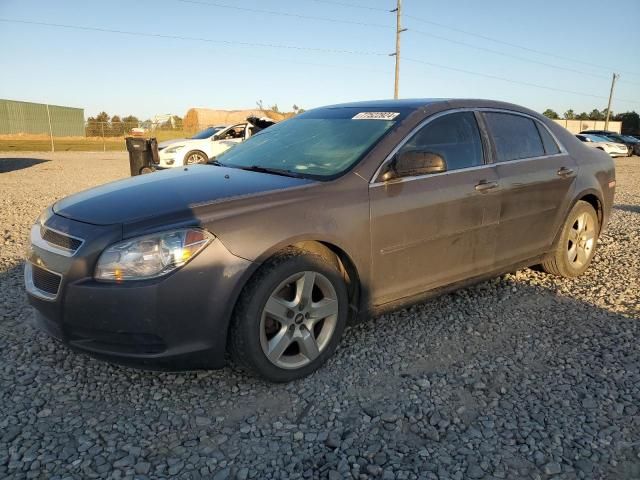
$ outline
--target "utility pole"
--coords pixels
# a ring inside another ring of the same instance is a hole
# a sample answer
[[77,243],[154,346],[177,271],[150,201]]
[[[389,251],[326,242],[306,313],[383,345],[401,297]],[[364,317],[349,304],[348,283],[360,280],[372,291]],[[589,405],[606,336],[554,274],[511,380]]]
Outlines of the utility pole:
[[615,84],[620,75],[615,73],[613,73],[612,81],[608,103],[606,118],[605,123],[605,130],[608,130],[609,122],[613,93]]
[[399,80],[400,58],[400,53],[401,33],[407,30],[405,27],[404,30],[401,26],[401,16],[402,0],[397,0],[397,7],[389,12],[396,12],[396,21],[397,25],[396,32],[396,46],[395,53],[390,54],[390,56],[395,56],[395,74],[394,95],[394,99],[397,99],[399,95]]

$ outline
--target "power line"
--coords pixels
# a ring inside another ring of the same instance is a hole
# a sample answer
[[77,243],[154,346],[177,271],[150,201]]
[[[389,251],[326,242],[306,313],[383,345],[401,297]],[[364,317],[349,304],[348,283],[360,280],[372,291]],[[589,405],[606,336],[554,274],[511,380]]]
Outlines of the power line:
[[[13,19],[0,18],[0,22],[7,23],[42,26],[75,30],[136,36],[140,37],[202,42],[251,47],[257,47],[318,52],[334,54],[343,54],[369,56],[387,56],[388,54],[379,52],[351,50],[329,49],[287,45],[213,39],[164,34],[149,33],[93,27]],[[531,87],[595,98],[608,98],[605,97],[582,92],[561,89],[533,83],[520,81],[498,76],[434,63],[412,58],[403,57],[405,60],[416,63],[458,72]],[[629,103],[640,103],[634,100],[621,99],[617,100]]]
[[[201,0],[177,0],[183,3],[230,9],[232,10],[243,11],[310,20],[324,21],[326,22],[348,24],[370,27],[390,29],[394,27],[389,25],[370,23],[327,17],[323,17],[262,9],[258,9]],[[473,45],[463,41],[457,40],[416,29],[411,29],[411,33],[416,33],[420,35],[427,36],[481,51],[483,51],[522,61],[547,67],[602,79],[609,80],[608,76],[601,75],[583,71],[572,68],[552,64],[484,47]],[[388,12],[389,10],[344,3],[331,0],[311,0],[325,3]],[[444,25],[434,22],[429,22],[423,19],[409,15],[405,15],[405,17],[424,22],[431,23],[441,26]],[[450,29],[470,34],[472,34],[459,29],[452,28]],[[625,81],[628,83],[640,85],[639,83]],[[482,38],[488,39],[490,38],[479,35]],[[531,51],[538,53],[535,49]],[[395,12],[395,9],[390,11]]]
[[222,8],[240,11],[273,15],[302,19],[322,21],[326,22],[337,23],[370,27],[390,29],[394,27],[389,25],[370,23],[327,17],[297,14],[286,12],[262,9],[251,8],[225,4],[220,3],[195,0],[177,0],[183,3]]
[[[611,71],[613,67],[582,61],[577,59],[527,47],[484,35],[432,21],[411,15],[405,15],[405,17],[420,22],[437,26],[446,29],[472,36],[504,45],[542,55],[544,55],[560,59]],[[640,76],[640,73],[636,72],[623,72],[630,74]]]
[[126,35],[187,41],[194,41],[251,47],[258,47],[320,52],[335,54],[344,54],[374,56],[387,56],[386,53],[367,51],[336,49],[330,49],[292,45],[250,42],[230,40],[214,39],[164,34],[140,32],[74,25],[22,20],[14,19],[0,18],[0,22],[43,26],[76,30],[121,34]]
[[[548,90],[557,92],[602,99],[606,99],[609,97],[562,89],[534,83],[515,80],[504,77],[458,68],[412,58],[402,57],[407,61],[458,72],[506,82],[516,84]],[[624,99],[618,99],[618,101],[640,104],[640,101]]]
[[373,11],[378,11],[388,13],[389,9],[373,7],[369,6],[362,5],[343,2],[330,0],[310,0],[317,3],[321,3],[340,6],[343,6],[351,8],[356,8],[368,10]]
[[462,41],[456,40],[416,29],[411,29],[410,32],[444,41],[474,49],[491,53],[515,59],[548,67],[566,71],[608,80],[610,78],[603,75],[595,74],[570,68],[535,60],[488,48],[475,45]]

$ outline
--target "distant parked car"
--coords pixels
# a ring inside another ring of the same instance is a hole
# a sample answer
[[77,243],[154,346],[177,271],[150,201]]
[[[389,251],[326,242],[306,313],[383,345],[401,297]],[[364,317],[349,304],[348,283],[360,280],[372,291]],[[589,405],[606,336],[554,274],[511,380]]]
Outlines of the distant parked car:
[[624,138],[626,137],[616,132],[604,130],[586,130],[579,133],[584,134],[593,134],[608,139],[613,142],[623,144],[627,147],[627,155],[630,156],[634,153],[634,148],[637,142]]
[[616,143],[609,139],[609,138],[593,134],[577,134],[576,137],[590,147],[602,150],[609,154],[612,157],[628,156],[629,155],[627,146],[621,143]]
[[211,126],[189,138],[183,139],[175,139],[159,143],[158,147],[160,164],[156,167],[160,169],[196,164],[203,164],[219,155],[235,145],[245,140],[258,131],[274,123],[270,120],[251,117],[249,121],[229,126]]
[[143,128],[135,127],[130,130],[130,135],[136,137],[142,137],[146,134],[146,130]]
[[639,155],[640,155],[640,139],[638,139],[630,135],[622,135],[620,136],[628,142],[632,143],[632,154]]

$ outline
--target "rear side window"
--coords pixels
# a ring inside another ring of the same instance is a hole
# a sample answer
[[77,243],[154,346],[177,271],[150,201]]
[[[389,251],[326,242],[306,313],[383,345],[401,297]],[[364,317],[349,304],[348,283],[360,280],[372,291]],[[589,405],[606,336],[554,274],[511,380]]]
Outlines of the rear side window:
[[486,112],[484,116],[494,141],[497,157],[497,161],[502,162],[541,156],[545,154],[541,138],[534,121],[523,116],[504,113]]
[[541,124],[536,122],[539,132],[540,136],[542,140],[545,152],[548,155],[552,155],[560,153],[560,150],[557,144],[551,135],[546,128]]
[[434,120],[423,127],[401,148],[400,152],[416,150],[435,153],[441,156],[447,164],[447,170],[456,170],[484,164],[482,142],[475,117],[472,112],[459,112],[445,115]]

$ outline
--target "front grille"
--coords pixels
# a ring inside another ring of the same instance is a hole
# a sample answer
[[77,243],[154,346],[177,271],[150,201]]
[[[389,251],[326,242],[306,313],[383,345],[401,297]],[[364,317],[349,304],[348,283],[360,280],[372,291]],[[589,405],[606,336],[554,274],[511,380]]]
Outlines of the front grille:
[[31,271],[33,285],[39,290],[54,296],[57,295],[61,281],[61,275],[51,272],[36,265],[31,265],[32,273]]
[[77,251],[82,244],[82,240],[66,235],[50,229],[44,226],[41,226],[41,230],[40,232],[42,239],[51,244],[70,251],[73,252]]

